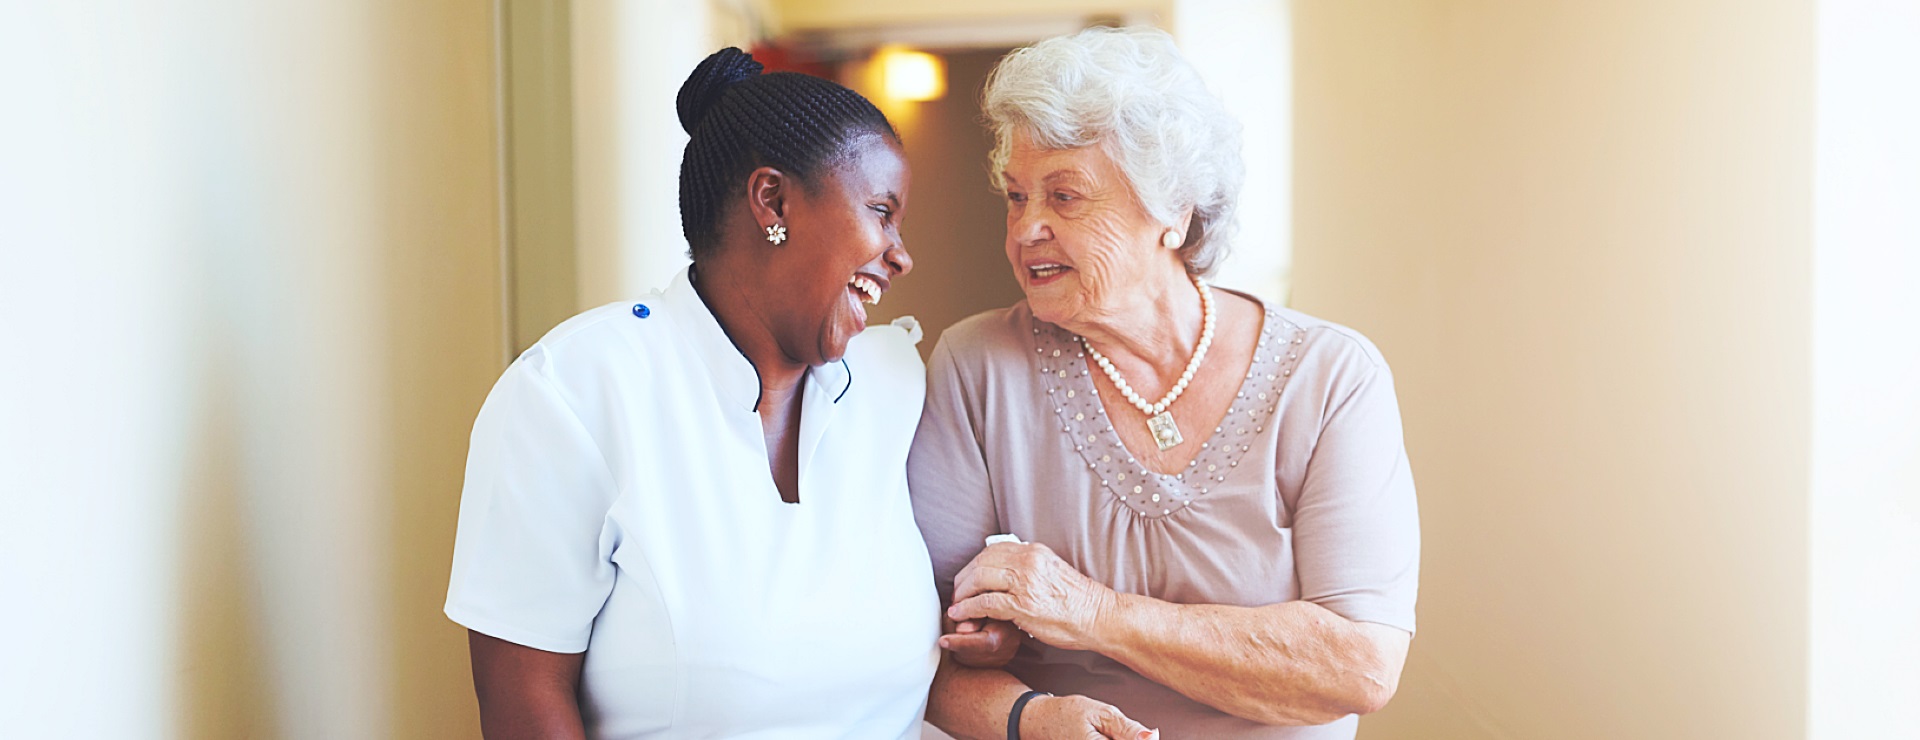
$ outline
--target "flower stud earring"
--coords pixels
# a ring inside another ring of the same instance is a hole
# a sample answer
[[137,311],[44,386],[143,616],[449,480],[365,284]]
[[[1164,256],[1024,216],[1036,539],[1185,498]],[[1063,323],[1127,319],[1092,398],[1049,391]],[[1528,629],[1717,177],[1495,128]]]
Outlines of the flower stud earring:
[[767,241],[779,246],[787,239],[787,229],[782,225],[777,224],[765,227]]
[[1163,233],[1161,241],[1162,246],[1169,249],[1176,249],[1180,247],[1182,240],[1179,234],[1171,229]]

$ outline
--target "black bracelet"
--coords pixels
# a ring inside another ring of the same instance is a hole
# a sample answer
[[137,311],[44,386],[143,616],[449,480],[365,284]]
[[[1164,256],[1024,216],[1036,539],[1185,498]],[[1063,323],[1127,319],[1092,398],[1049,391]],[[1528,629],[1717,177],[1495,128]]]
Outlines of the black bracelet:
[[1007,740],[1019,740],[1019,726],[1021,717],[1025,707],[1032,699],[1039,697],[1052,697],[1052,694],[1035,690],[1028,690],[1019,697],[1013,704],[1009,716],[1006,736]]

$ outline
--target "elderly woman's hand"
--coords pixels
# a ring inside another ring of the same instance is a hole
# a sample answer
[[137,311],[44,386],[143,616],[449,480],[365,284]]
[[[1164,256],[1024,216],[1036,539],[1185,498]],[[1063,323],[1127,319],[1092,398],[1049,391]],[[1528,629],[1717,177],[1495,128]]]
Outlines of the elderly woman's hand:
[[957,621],[986,618],[1010,622],[1033,637],[1058,648],[1089,650],[1088,635],[1117,599],[1113,591],[1073,568],[1042,543],[997,543],[986,548],[955,576],[954,603],[948,610],[948,617]]

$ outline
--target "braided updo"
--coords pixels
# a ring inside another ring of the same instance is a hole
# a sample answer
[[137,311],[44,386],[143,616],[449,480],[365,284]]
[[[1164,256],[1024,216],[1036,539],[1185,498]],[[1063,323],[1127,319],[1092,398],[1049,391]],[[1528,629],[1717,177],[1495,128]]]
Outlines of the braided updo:
[[718,243],[723,210],[743,193],[742,181],[757,167],[772,166],[802,181],[847,152],[851,144],[865,135],[883,135],[897,141],[898,136],[883,114],[860,94],[828,80],[805,74],[782,72],[762,74],[763,66],[738,48],[728,47],[705,58],[683,83],[676,100],[679,121],[690,136],[681,163],[679,194],[683,231],[696,261]]

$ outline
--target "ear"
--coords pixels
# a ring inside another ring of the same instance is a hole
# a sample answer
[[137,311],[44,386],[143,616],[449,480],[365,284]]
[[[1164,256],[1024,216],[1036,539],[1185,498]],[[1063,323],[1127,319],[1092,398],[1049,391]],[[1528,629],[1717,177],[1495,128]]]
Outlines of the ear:
[[785,225],[787,198],[793,184],[791,178],[784,172],[775,168],[762,166],[752,171],[748,176],[746,202],[752,217],[760,229],[776,225]]

